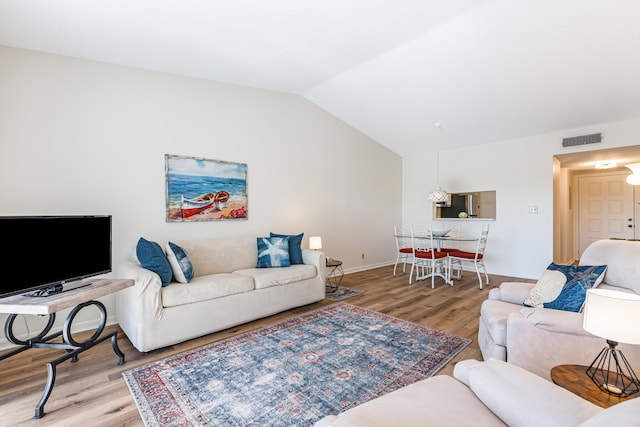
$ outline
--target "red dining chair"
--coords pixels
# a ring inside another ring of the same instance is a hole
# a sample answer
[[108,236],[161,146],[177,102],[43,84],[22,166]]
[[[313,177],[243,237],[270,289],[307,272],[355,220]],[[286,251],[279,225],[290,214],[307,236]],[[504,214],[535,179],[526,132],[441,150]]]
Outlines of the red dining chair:
[[408,284],[412,284],[413,272],[416,271],[416,280],[423,280],[431,277],[432,288],[435,288],[435,276],[441,276],[447,284],[452,284],[448,274],[447,252],[438,251],[435,245],[432,233],[428,233],[420,238],[416,238],[412,227],[411,232],[411,238],[413,253],[412,265]]
[[448,253],[449,259],[449,266],[450,276],[453,277],[455,272],[455,277],[458,279],[462,277],[463,267],[463,262],[472,263],[478,276],[480,290],[483,286],[480,270],[481,268],[484,273],[487,286],[490,280],[489,279],[484,262],[484,256],[489,230],[489,224],[484,224],[482,230],[482,231],[477,243],[477,247],[475,252],[460,250],[455,250]]
[[412,259],[413,250],[411,243],[411,238],[410,234],[405,231],[401,228],[398,228],[394,223],[394,237],[396,242],[397,254],[396,262],[395,263],[393,273],[394,277],[396,275],[396,271],[397,265],[401,262],[403,263],[402,272],[405,272],[406,263]]

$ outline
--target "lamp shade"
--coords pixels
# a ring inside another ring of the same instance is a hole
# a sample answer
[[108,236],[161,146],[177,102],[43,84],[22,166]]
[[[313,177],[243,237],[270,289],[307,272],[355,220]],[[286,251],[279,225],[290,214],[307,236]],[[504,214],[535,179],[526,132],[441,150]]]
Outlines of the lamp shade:
[[309,239],[309,249],[317,250],[318,249],[322,249],[322,241],[321,236],[310,236]]
[[449,199],[448,198],[447,192],[443,190],[438,186],[430,193],[428,197],[430,201],[434,202],[435,203],[441,202],[445,202]]
[[624,165],[628,168],[631,169],[633,173],[626,178],[627,183],[631,184],[632,185],[640,185],[640,163],[633,163],[635,164],[630,164]]
[[439,182],[439,144],[441,123],[437,122],[435,126],[437,130],[436,147],[436,179],[437,185],[435,189],[429,193],[428,197],[431,202],[435,203],[446,202],[448,198],[447,193],[440,187]]
[[589,289],[586,294],[584,313],[583,328],[588,332],[611,341],[630,344],[640,344],[640,295],[602,289]]

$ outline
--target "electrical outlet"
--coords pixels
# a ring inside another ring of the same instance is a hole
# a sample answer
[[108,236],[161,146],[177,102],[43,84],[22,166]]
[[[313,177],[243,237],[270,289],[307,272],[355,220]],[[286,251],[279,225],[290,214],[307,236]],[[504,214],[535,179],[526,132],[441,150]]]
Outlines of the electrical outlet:
[[529,206],[529,214],[538,214],[538,207],[536,206]]
[[362,260],[363,259],[365,259],[365,255],[363,252],[361,255]]

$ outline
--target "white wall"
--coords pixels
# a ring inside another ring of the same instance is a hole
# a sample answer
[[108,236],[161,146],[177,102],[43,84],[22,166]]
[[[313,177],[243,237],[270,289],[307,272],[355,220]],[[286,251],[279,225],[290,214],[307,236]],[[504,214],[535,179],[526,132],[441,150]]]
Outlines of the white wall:
[[[322,235],[326,254],[344,261],[347,272],[385,264],[395,258],[391,229],[393,222],[426,226],[431,222],[431,207],[425,197],[435,185],[434,153],[418,151],[403,160],[377,143],[298,96],[20,50],[0,46],[0,215],[39,214],[112,214],[114,218],[113,241],[114,267],[125,260],[139,236],[157,240],[240,235],[258,236],[273,231],[288,233],[305,232],[305,246],[309,235]],[[497,219],[491,223],[486,263],[490,273],[536,279],[553,258],[553,154],[635,145],[640,141],[640,119],[450,150],[446,149],[446,123],[441,131],[441,185],[450,192],[497,190]],[[245,221],[190,223],[165,223],[164,153],[248,163],[249,220]],[[604,131],[604,143],[593,146],[562,149],[561,138]],[[30,262],[37,266],[37,257],[50,248],[38,248]],[[538,215],[528,215],[528,206],[538,206]],[[102,299],[113,314],[113,298]],[[464,223],[478,229],[479,220]]]
[[[553,155],[636,145],[640,139],[640,118],[623,122],[602,124],[588,128],[574,129],[459,149],[446,150],[446,129],[443,124],[440,158],[440,184],[448,192],[458,192],[496,190],[497,207],[496,220],[492,222],[486,252],[485,262],[489,273],[534,279],[539,277],[549,263],[553,261],[554,184],[553,179],[554,168]],[[404,158],[403,173],[403,221],[405,225],[416,224],[428,225],[431,221],[431,205],[427,201],[427,195],[435,185],[435,158],[433,153],[416,151],[410,158]],[[586,146],[563,148],[561,142],[564,137],[596,133],[603,132],[603,143]],[[539,214],[529,214],[529,206],[537,206]],[[468,228],[478,229],[477,221],[469,221]]]
[[[271,232],[305,233],[304,247],[310,235],[322,235],[326,255],[343,260],[346,272],[388,263],[395,253],[391,225],[402,216],[402,161],[397,155],[298,96],[56,56],[0,46],[0,215],[47,214],[113,214],[113,243],[114,277],[140,236],[155,240],[227,236],[262,236]],[[165,153],[247,163],[249,220],[188,223],[165,223]],[[37,269],[38,257],[55,248],[37,247],[37,237],[33,253],[26,259]],[[112,296],[103,299],[110,314],[115,313]]]

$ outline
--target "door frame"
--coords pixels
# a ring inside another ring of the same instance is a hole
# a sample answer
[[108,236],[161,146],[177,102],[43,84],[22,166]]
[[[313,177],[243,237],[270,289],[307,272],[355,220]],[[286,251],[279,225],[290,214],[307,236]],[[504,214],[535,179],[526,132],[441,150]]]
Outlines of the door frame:
[[[573,173],[571,179],[571,187],[570,194],[572,198],[570,205],[574,207],[572,210],[572,225],[573,231],[572,249],[573,259],[578,261],[581,254],[579,253],[580,243],[580,233],[579,220],[580,216],[579,207],[579,201],[578,182],[581,177],[591,177],[619,175],[624,176],[629,175],[629,170],[615,169],[613,170],[583,171],[576,171],[579,173]],[[633,214],[633,225],[634,223],[633,237],[638,239],[638,230],[637,223],[640,213],[640,205],[638,197],[640,193],[640,186],[634,186],[631,203],[634,205]]]

